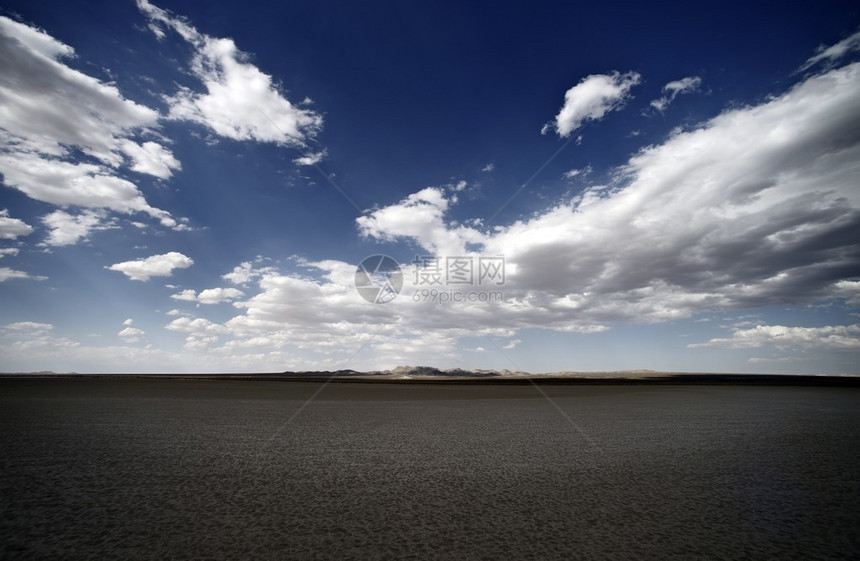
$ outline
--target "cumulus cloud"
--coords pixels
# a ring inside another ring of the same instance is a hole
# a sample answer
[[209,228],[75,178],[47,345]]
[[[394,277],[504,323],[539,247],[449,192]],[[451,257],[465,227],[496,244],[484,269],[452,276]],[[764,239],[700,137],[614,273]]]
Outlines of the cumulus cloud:
[[253,278],[254,274],[253,267],[251,262],[244,262],[237,266],[229,273],[222,275],[222,278],[229,281],[234,284],[240,285],[248,282]]
[[813,327],[793,327],[778,325],[758,325],[752,328],[734,330],[730,338],[716,338],[704,343],[698,343],[687,345],[692,348],[716,346],[737,349],[772,346],[784,350],[790,349],[819,350],[860,350],[860,324],[848,325]]
[[[411,362],[432,354],[438,359],[454,356],[457,350],[457,337],[475,334],[471,329],[447,327],[441,331],[425,329],[413,320],[424,317],[433,322],[432,304],[422,305],[401,298],[384,305],[369,304],[359,296],[353,285],[356,265],[327,259],[327,261],[304,264],[317,272],[318,278],[271,271],[263,275],[257,283],[258,293],[245,301],[236,304],[246,311],[223,324],[233,338],[222,346],[224,350],[235,351],[248,348],[282,349],[285,345],[316,354],[321,358],[339,355],[345,349],[365,348],[376,360],[391,361],[391,366]],[[423,307],[423,313],[414,314],[416,307]]]
[[663,112],[668,106],[678,95],[690,93],[697,91],[701,85],[701,77],[686,77],[679,80],[667,83],[662,89],[662,97],[651,101],[650,106],[658,111]]
[[172,29],[194,48],[190,70],[201,82],[206,92],[197,92],[185,87],[168,99],[170,106],[169,118],[194,122],[209,128],[220,136],[236,140],[253,140],[291,146],[302,147],[315,136],[322,126],[322,116],[312,110],[301,108],[287,100],[273,82],[271,77],[247,61],[247,56],[239,51],[232,39],[212,37],[198,31],[186,21],[144,0],[137,0],[138,7],[149,20],[150,26],[158,37],[163,37],[164,28]]
[[480,242],[484,235],[476,229],[464,225],[450,226],[444,221],[444,216],[448,209],[450,201],[443,188],[429,187],[407,197],[396,204],[374,210],[356,219],[361,236],[391,241],[401,238],[411,238],[431,254],[452,256],[465,255],[467,242]]
[[104,213],[93,211],[85,211],[77,215],[72,215],[61,210],[57,210],[43,217],[42,221],[50,230],[47,238],[43,243],[48,246],[63,246],[75,244],[82,240],[88,239],[90,232],[94,230],[103,230],[111,227],[110,223],[105,223]]
[[182,269],[190,267],[195,261],[179,252],[171,252],[164,254],[151,256],[147,258],[113,264],[107,269],[121,272],[133,280],[146,281],[153,277],[168,277],[172,275],[174,269]]
[[196,292],[192,289],[187,289],[179,292],[170,296],[173,299],[184,301],[196,301]]
[[610,74],[601,74],[591,75],[583,79],[565,93],[565,103],[553,122],[545,125],[541,132],[545,134],[553,127],[558,135],[564,138],[569,137],[571,133],[579,128],[587,121],[600,120],[609,112],[620,108],[629,96],[630,89],[640,82],[641,76],[635,72],[629,72],[622,74],[616,71]]
[[[229,273],[222,275],[223,279],[237,285],[244,285],[251,281],[259,278],[263,275],[275,270],[270,267],[255,267],[252,262],[246,261],[237,266]],[[259,258],[257,262],[262,261]]]
[[33,232],[33,228],[29,225],[19,219],[11,218],[7,209],[2,209],[0,212],[0,239],[9,240],[13,240],[21,236],[26,236]]
[[170,322],[166,327],[168,330],[188,333],[199,336],[213,336],[223,334],[228,332],[226,327],[203,318],[197,318],[193,319],[186,317],[180,317]]
[[167,148],[153,141],[148,141],[140,144],[126,139],[122,144],[122,150],[132,161],[131,169],[137,172],[154,176],[163,179],[171,178],[173,170],[181,170],[181,164]]
[[828,47],[820,47],[818,53],[810,58],[800,67],[799,71],[804,71],[821,62],[833,63],[850,53],[860,50],[860,30],[850,36]]
[[7,255],[15,256],[19,253],[19,249],[17,248],[0,248],[0,258],[2,258]]
[[171,298],[178,300],[197,302],[201,304],[215,304],[233,301],[245,295],[242,291],[234,288],[212,288],[203,290],[198,293],[191,289],[184,290],[176,294],[171,295]]
[[234,288],[212,288],[203,290],[197,295],[197,301],[202,304],[214,304],[233,301],[244,296],[243,292]]
[[[117,88],[64,65],[63,59],[74,56],[74,50],[42,31],[0,16],[0,58],[3,70],[0,74],[0,104],[3,108],[3,126],[0,130],[0,169],[6,185],[17,189],[34,199],[60,206],[74,205],[89,208],[105,208],[124,213],[143,212],[159,220],[165,225],[173,228],[175,222],[166,211],[151,207],[134,184],[116,175],[128,147],[137,144],[129,139],[157,127],[158,113],[152,109],[124,98]],[[76,161],[71,146],[95,160],[91,162]],[[168,153],[162,147],[161,155],[166,158]],[[140,171],[153,171],[145,166]]]
[[145,334],[145,331],[137,328],[131,327],[126,327],[119,331],[117,335],[121,338],[127,343],[133,343],[138,342],[142,339]]

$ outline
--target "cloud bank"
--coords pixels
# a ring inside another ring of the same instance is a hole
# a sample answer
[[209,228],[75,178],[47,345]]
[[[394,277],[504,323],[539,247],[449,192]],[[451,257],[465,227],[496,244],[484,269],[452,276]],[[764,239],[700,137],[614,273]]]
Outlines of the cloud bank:
[[[204,318],[178,317],[167,328],[186,334],[186,350],[227,358],[252,353],[264,362],[288,348],[315,356],[314,366],[338,366],[342,350],[364,348],[376,363],[392,365],[460,356],[462,338],[485,335],[501,339],[505,349],[515,347],[517,331],[527,327],[586,333],[603,331],[620,322],[662,322],[712,312],[836,300],[847,303],[860,301],[860,283],[850,280],[860,275],[860,254],[855,235],[860,227],[860,193],[856,188],[860,164],[860,67],[857,63],[814,76],[759,105],[728,110],[710,120],[639,151],[615,171],[609,185],[590,184],[582,193],[526,218],[488,232],[475,222],[469,227],[448,217],[458,200],[455,188],[426,187],[388,206],[371,209],[355,221],[360,235],[383,243],[409,241],[423,253],[443,256],[504,255],[507,276],[501,301],[467,302],[444,306],[415,300],[417,269],[406,265],[404,291],[396,300],[380,306],[364,302],[353,287],[355,264],[334,260],[301,263],[309,273],[285,272],[276,267],[246,261],[222,276],[250,295],[233,303],[242,312],[221,323]],[[796,348],[855,349],[857,327],[807,328],[783,326],[763,326],[697,345],[736,348],[789,344]],[[186,290],[175,297],[198,303],[207,291]]]
[[778,325],[759,325],[753,328],[735,330],[730,338],[715,338],[707,342],[687,345],[692,348],[701,347],[722,347],[735,349],[756,348],[771,346],[786,350],[798,349],[805,350],[855,350],[860,349],[860,324],[849,325],[814,327],[793,327]]
[[[116,87],[102,82],[69,67],[63,61],[74,57],[74,50],[42,31],[0,16],[0,104],[3,108],[3,125],[0,133],[0,169],[6,185],[17,189],[34,199],[59,206],[75,206],[93,209],[108,209],[122,213],[144,213],[158,220],[165,226],[173,227],[177,224],[167,211],[150,206],[136,185],[117,174],[131,156],[133,170],[161,177],[169,177],[171,170],[179,167],[168,149],[153,141],[140,142],[140,137],[149,134],[157,127],[158,113],[152,109],[124,98]],[[88,161],[76,157],[72,148],[79,149]],[[162,166],[153,165],[151,158],[161,159]]]

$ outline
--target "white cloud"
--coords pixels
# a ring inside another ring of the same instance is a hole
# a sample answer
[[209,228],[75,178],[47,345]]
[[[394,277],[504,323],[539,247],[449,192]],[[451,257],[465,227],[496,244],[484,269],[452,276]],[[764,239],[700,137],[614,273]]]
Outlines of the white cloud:
[[169,296],[173,299],[184,301],[196,301],[196,292],[192,289],[187,289],[175,294]]
[[[235,267],[230,273],[224,274],[221,278],[237,285],[243,285],[275,270],[270,267],[256,267],[250,261],[246,261]],[[256,262],[261,262],[263,258],[258,258]]]
[[77,215],[72,215],[60,210],[57,210],[43,217],[42,222],[51,230],[43,245],[52,246],[61,246],[72,245],[87,239],[92,230],[102,230],[112,227],[104,222],[105,218],[104,213],[93,211],[85,211]]
[[121,272],[133,280],[146,281],[153,277],[167,277],[171,276],[174,269],[181,269],[190,267],[195,261],[179,252],[171,252],[164,254],[151,256],[147,258],[113,264],[107,269]]
[[502,349],[508,350],[516,348],[522,341],[523,340],[518,339],[514,339],[512,340],[502,347]]
[[800,357],[788,356],[783,357],[752,357],[748,359],[748,362],[755,364],[782,363],[790,363],[801,362],[809,359],[807,359]]
[[643,149],[621,169],[619,184],[606,188],[594,187],[570,204],[561,204],[538,217],[509,226],[489,240],[486,250],[505,254],[511,267],[511,285],[538,292],[528,300],[559,311],[569,307],[570,315],[594,321],[638,320],[655,321],[689,315],[692,310],[742,307],[789,301],[806,301],[831,295],[841,277],[858,266],[853,240],[848,234],[860,221],[860,194],[856,189],[860,140],[847,123],[860,117],[860,66],[851,66],[811,79],[760,106],[728,111],[689,132],[676,134],[663,144]]
[[450,202],[443,189],[438,187],[428,187],[403,199],[397,204],[374,210],[356,220],[362,236],[391,241],[401,238],[412,238],[431,254],[443,256],[466,255],[466,242],[480,243],[483,239],[483,234],[477,230],[463,225],[450,227],[443,221]]
[[678,95],[690,93],[697,91],[701,85],[701,77],[686,77],[679,80],[667,83],[662,89],[663,95],[659,98],[651,101],[650,105],[658,111],[663,112],[666,108]]
[[228,331],[225,326],[212,322],[203,318],[197,318],[193,319],[185,317],[180,317],[170,322],[165,328],[169,330],[193,334],[199,336],[210,336],[224,334]]
[[481,169],[482,172],[491,172],[495,170],[495,164],[494,162],[490,162]]
[[841,299],[845,299],[846,305],[853,307],[860,307],[860,281],[840,280],[834,284],[834,296]]
[[752,328],[735,330],[730,338],[716,338],[704,343],[699,343],[687,345],[692,348],[716,346],[730,348],[758,348],[768,346],[773,346],[782,349],[851,350],[860,349],[860,324],[848,325],[813,327],[793,327],[778,325],[758,325]]
[[129,318],[125,320],[124,320],[122,324],[122,325],[126,326],[130,326],[134,324],[133,319]]
[[[564,330],[598,330],[619,321],[654,322],[686,317],[700,311],[734,309],[857,296],[846,283],[860,267],[856,236],[860,223],[860,192],[856,188],[860,167],[860,138],[853,124],[860,120],[860,64],[854,64],[811,78],[760,105],[730,110],[686,132],[677,132],[662,144],[646,147],[616,171],[613,184],[591,186],[582,194],[525,220],[473,237],[485,254],[506,256],[505,302],[474,309],[441,310],[432,317],[408,319],[415,324],[469,325],[474,328],[538,326]],[[445,220],[451,203],[438,188],[429,188],[356,219],[362,234],[381,240],[413,240],[431,253],[459,255],[473,231]]]
[[182,314],[182,312],[180,310],[176,309],[172,309],[164,314],[171,316],[177,316]]
[[615,72],[609,74],[602,74],[590,75],[568,90],[565,95],[565,103],[556,117],[555,122],[547,125],[541,130],[544,134],[554,127],[559,136],[564,138],[569,137],[572,132],[579,128],[587,121],[601,119],[609,112],[620,108],[628,97],[630,89],[639,83],[641,78],[638,73],[630,72],[623,74]]
[[197,295],[197,301],[202,304],[214,304],[233,301],[244,296],[243,292],[234,288],[212,288],[203,290]]
[[302,156],[293,160],[297,165],[304,166],[313,166],[317,164],[324,159],[327,155],[327,151],[326,149],[313,153],[309,153]]
[[564,173],[563,176],[566,179],[573,179],[580,176],[585,176],[589,175],[592,171],[592,167],[589,165],[585,167],[578,169],[572,169]]
[[495,312],[482,306],[467,303],[442,309],[430,303],[421,304],[412,301],[406,293],[394,301],[384,305],[369,304],[359,296],[353,285],[356,265],[339,261],[328,260],[304,264],[318,279],[270,270],[259,279],[257,294],[236,304],[246,312],[229,320],[225,325],[233,338],[220,347],[225,352],[248,348],[269,348],[277,350],[290,347],[316,354],[320,360],[366,345],[368,356],[374,357],[374,364],[385,363],[391,366],[425,360],[430,356],[437,360],[453,360],[462,350],[457,342],[459,337],[485,333],[509,337],[513,331],[485,325]]
[[132,343],[139,342],[145,335],[145,331],[137,328],[131,327],[126,327],[117,333],[118,336],[123,339],[128,343]]
[[53,325],[51,324],[36,322],[25,321],[23,322],[16,322],[6,325],[5,328],[10,330],[28,332],[41,332],[53,330]]
[[23,271],[13,269],[6,267],[0,267],[0,282],[4,282],[8,280],[17,279],[47,280],[47,277],[41,276],[33,276]]
[[269,76],[247,61],[247,57],[238,50],[232,39],[212,37],[199,32],[186,21],[144,0],[138,0],[137,5],[150,21],[150,27],[162,31],[164,27],[171,28],[195,49],[190,70],[202,83],[206,93],[197,92],[185,87],[168,99],[170,106],[170,118],[195,122],[210,128],[218,135],[236,140],[253,140],[300,147],[306,146],[306,142],[315,136],[322,126],[322,116],[313,111],[296,106],[284,97]]
[[188,335],[184,347],[185,349],[191,351],[206,351],[210,350],[211,346],[218,341],[218,336],[206,336]]
[[832,63],[843,57],[851,52],[860,50],[860,30],[831,46],[819,48],[819,52],[815,55],[811,57],[800,67],[799,71],[804,71],[818,63],[824,61]]
[[171,178],[173,170],[181,170],[181,164],[167,148],[153,141],[149,141],[139,144],[130,140],[122,142],[122,149],[125,154],[132,159],[133,164],[130,168],[134,171],[154,176],[163,179]]
[[[0,130],[0,169],[6,185],[17,189],[34,199],[60,206],[72,205],[90,208],[105,208],[125,213],[142,212],[160,220],[164,226],[173,227],[175,222],[166,211],[151,207],[134,184],[117,176],[116,168],[123,164],[123,146],[129,144],[131,136],[143,134],[157,126],[158,112],[124,98],[117,88],[71,68],[61,61],[74,55],[73,49],[41,31],[0,16],[0,58],[4,63],[0,79],[0,104],[3,108],[3,126]],[[94,162],[73,161],[72,146],[93,158]]]
[[93,208],[105,208],[125,213],[142,212],[158,219],[164,226],[173,227],[177,225],[167,212],[150,206],[134,184],[124,179],[112,175],[101,166],[85,163],[72,163],[54,159],[45,158],[35,154],[13,152],[0,154],[0,170],[4,175],[5,183],[18,189],[34,199],[60,206],[72,205]]
[[[5,359],[29,355],[33,358],[40,359],[50,354],[64,355],[79,346],[80,344],[65,337],[58,337],[51,335],[53,325],[33,322],[19,322],[8,326],[3,338],[7,340],[12,340],[11,344],[0,344],[0,349]],[[31,364],[35,363],[40,364],[31,360]]]
[[149,23],[147,26],[150,31],[155,35],[157,39],[161,40],[166,37],[166,33],[159,27],[153,23]]
[[[0,340],[0,353],[3,357],[4,369],[8,371],[33,369],[32,365],[38,365],[38,369],[48,369],[56,371],[101,372],[110,371],[110,365],[123,364],[128,373],[145,373],[164,370],[164,364],[169,364],[172,372],[225,372],[276,371],[283,370],[285,363],[298,368],[313,368],[314,364],[287,352],[255,349],[252,353],[238,349],[211,349],[206,346],[196,349],[186,343],[186,348],[181,351],[166,351],[150,345],[137,347],[125,344],[106,346],[90,346],[67,339],[43,335],[36,337],[23,337],[9,342]],[[330,359],[323,364],[334,367],[338,364]]]
[[215,304],[233,301],[243,296],[243,292],[234,288],[212,288],[203,290],[198,293],[191,289],[184,290],[179,293],[171,295],[172,299],[197,302],[201,304]]
[[70,68],[59,60],[75,55],[73,49],[41,31],[0,16],[0,48],[4,61],[4,70],[0,86],[0,99],[4,107],[4,129],[22,141],[27,148],[34,148],[44,154],[60,156],[66,153],[66,146],[79,146],[87,153],[106,164],[115,165],[120,158],[118,152],[118,139],[137,129],[156,125],[158,115],[156,111],[123,98],[116,88]]
[[20,236],[26,236],[33,232],[33,228],[29,225],[19,219],[9,217],[9,213],[7,209],[0,210],[0,239],[9,240],[13,240]]
[[244,284],[248,282],[252,279],[253,273],[252,263],[248,262],[244,262],[234,268],[232,272],[222,275],[222,278],[229,281],[234,284]]
[[17,248],[0,248],[0,258],[2,258],[7,255],[15,256],[19,253],[19,249]]

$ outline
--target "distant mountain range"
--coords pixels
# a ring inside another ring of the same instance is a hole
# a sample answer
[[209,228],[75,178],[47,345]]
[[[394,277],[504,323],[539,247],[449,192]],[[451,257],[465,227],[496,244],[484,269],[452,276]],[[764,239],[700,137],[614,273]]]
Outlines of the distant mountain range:
[[389,370],[368,371],[364,372],[348,369],[333,371],[300,371],[296,372],[288,371],[281,374],[285,376],[314,377],[356,377],[401,379],[428,378],[519,378],[542,377],[609,378],[626,378],[656,376],[662,374],[651,370],[638,370],[595,372],[582,372],[564,371],[536,374],[518,370],[487,370],[483,369],[471,370],[466,370],[458,368],[446,369],[441,369],[429,366],[399,366]]
[[644,369],[632,370],[593,372],[561,371],[542,373],[532,373],[516,370],[485,370],[443,369],[427,366],[399,366],[394,369],[364,372],[348,369],[333,371],[311,371],[285,372],[275,376],[286,379],[323,379],[335,381],[368,381],[462,383],[483,383],[528,384],[532,383],[553,384],[734,384],[817,385],[860,386],[860,376],[848,375],[809,375],[675,372],[662,372]]

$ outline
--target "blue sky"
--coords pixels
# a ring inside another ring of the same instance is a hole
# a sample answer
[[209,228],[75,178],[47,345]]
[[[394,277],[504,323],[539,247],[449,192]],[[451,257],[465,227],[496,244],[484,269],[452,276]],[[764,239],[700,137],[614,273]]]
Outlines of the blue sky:
[[[770,6],[763,3],[566,5],[561,3],[267,2],[6,2],[0,8],[0,371],[161,372],[272,371],[333,368],[380,369],[406,364],[533,371],[647,369],[678,371],[860,373],[860,166],[860,8],[849,2]],[[404,288],[392,302],[368,303],[354,288],[356,266],[374,253],[392,256],[403,268]],[[504,259],[504,278],[479,279],[480,266]],[[451,272],[454,265],[474,268],[468,283]]]

